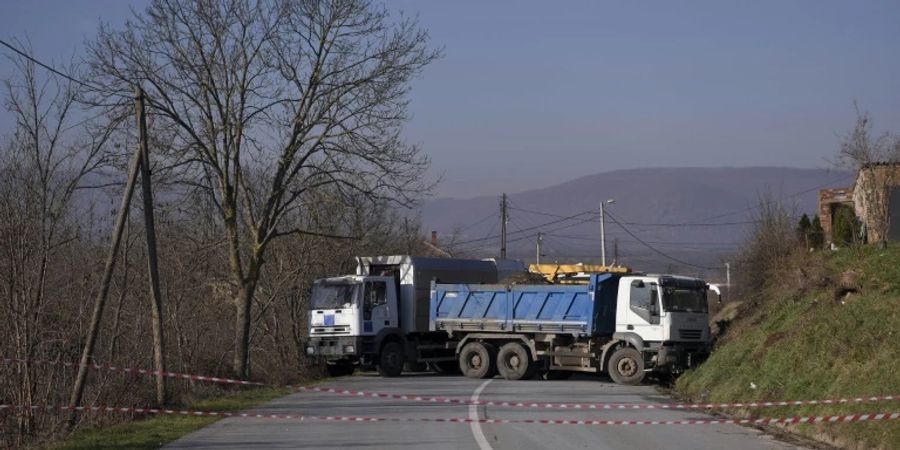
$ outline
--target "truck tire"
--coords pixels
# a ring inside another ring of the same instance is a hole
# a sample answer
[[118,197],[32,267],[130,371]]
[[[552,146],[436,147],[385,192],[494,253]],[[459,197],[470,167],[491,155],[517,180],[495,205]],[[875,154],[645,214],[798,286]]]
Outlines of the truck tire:
[[611,357],[608,364],[608,372],[613,381],[619,384],[628,385],[637,385],[641,383],[645,374],[643,357],[641,353],[632,347],[623,347],[616,350]]
[[339,363],[335,364],[326,364],[326,370],[329,376],[334,377],[338,377],[343,376],[352,375],[355,370],[355,366],[353,364],[343,363]]
[[399,342],[392,341],[387,343],[383,346],[379,355],[378,362],[376,367],[379,374],[385,377],[394,377],[398,376],[402,373],[405,362],[405,356],[403,347]]
[[496,350],[494,346],[488,343],[476,342],[469,342],[461,349],[459,357],[459,365],[462,372],[466,377],[473,378],[492,378],[496,372]]
[[504,379],[511,380],[529,379],[533,377],[535,370],[535,366],[526,348],[521,344],[517,342],[509,342],[501,347],[498,353],[496,361],[498,371]]

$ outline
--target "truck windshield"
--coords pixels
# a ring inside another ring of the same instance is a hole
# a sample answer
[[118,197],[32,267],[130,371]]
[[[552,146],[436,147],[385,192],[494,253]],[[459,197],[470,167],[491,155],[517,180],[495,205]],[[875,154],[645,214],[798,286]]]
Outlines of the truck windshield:
[[707,312],[708,308],[707,300],[706,289],[671,287],[664,288],[663,304],[666,311],[683,312]]
[[360,288],[360,284],[325,284],[323,283],[314,285],[310,302],[310,309],[328,309],[347,308],[351,307],[357,297],[357,293]]

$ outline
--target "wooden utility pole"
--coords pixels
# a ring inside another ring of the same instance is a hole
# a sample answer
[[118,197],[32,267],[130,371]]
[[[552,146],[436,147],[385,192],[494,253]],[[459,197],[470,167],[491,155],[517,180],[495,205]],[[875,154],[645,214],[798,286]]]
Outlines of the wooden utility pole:
[[150,287],[151,315],[151,321],[153,340],[154,366],[156,373],[156,395],[158,407],[167,404],[166,378],[162,375],[166,370],[165,365],[164,340],[162,322],[162,301],[159,280],[157,251],[149,153],[147,137],[146,117],[144,109],[144,90],[138,86],[135,93],[135,104],[136,116],[139,134],[139,147],[141,155],[141,172],[145,230],[148,260],[148,267]]
[[619,239],[615,237],[614,242],[614,252],[613,265],[618,265],[619,249]]
[[508,220],[507,205],[507,197],[505,193],[503,193],[501,203],[501,236],[500,259],[506,259],[507,255],[507,224]]
[[[74,408],[80,405],[88,371],[88,365],[91,361],[108,292],[125,223],[127,219],[134,187],[142,160],[142,154],[139,149],[134,155],[130,168],[121,204],[118,213],[107,259],[94,307],[77,374],[70,399],[70,407]],[[69,429],[75,425],[76,411],[71,408],[67,422]]]

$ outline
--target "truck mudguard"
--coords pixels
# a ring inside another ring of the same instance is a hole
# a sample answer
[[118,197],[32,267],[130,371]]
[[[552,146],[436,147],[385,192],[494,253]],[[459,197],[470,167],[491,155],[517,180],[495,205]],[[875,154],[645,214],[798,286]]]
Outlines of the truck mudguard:
[[635,333],[625,332],[617,332],[613,334],[613,339],[626,342],[632,346],[639,351],[642,351],[644,348],[644,341],[640,336]]

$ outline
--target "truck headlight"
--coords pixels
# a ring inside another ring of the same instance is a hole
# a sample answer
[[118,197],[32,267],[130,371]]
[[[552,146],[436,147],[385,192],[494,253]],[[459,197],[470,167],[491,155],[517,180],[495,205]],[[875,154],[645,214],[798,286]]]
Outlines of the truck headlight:
[[315,347],[311,346],[307,346],[306,349],[306,350],[307,355],[311,355],[310,356],[315,354]]
[[355,347],[352,345],[345,345],[343,348],[344,353],[346,353],[350,354],[355,353]]

